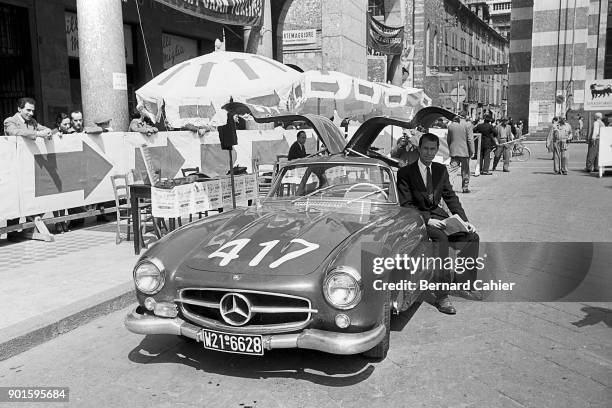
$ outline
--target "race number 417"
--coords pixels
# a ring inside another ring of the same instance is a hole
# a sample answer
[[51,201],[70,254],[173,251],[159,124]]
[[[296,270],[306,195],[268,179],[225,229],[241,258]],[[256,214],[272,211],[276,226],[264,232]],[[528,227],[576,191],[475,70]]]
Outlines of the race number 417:
[[[226,266],[233,260],[239,258],[239,252],[252,240],[247,238],[230,241],[224,244],[208,256],[209,260],[216,257],[221,258],[219,266]],[[302,239],[293,239],[289,242],[303,246],[301,248],[288,252],[278,259],[270,263],[269,267],[273,269],[288,261],[299,257],[319,248],[319,244],[311,243]],[[258,266],[263,259],[281,240],[273,240],[258,244],[263,248],[251,260],[248,265],[251,266]]]

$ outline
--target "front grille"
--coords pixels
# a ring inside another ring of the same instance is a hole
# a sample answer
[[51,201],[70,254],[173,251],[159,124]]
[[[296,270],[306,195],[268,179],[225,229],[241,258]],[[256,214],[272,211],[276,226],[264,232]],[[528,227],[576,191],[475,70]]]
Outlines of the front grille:
[[[215,288],[187,288],[179,291],[177,302],[180,306],[181,312],[186,319],[207,328],[231,332],[267,334],[300,330],[305,327],[312,321],[313,315],[318,310],[312,309],[310,300],[298,296],[258,291]],[[238,294],[245,297],[251,305],[251,317],[246,324],[239,326],[229,324],[222,318],[220,302],[225,295],[230,293]]]

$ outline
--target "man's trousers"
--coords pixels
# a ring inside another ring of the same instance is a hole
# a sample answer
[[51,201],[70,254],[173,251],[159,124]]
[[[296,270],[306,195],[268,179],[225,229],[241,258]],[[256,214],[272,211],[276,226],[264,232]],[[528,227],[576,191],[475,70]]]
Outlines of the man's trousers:
[[[449,255],[449,250],[450,246],[458,250],[457,257],[471,258],[475,261],[478,256],[479,250],[479,236],[476,232],[470,233],[458,233],[448,236],[440,229],[429,226],[427,226],[427,232],[433,244],[433,256],[440,257],[443,263]],[[473,282],[477,276],[477,270],[474,264],[473,268],[468,268],[462,273],[457,273],[454,271],[444,269],[441,271],[436,271],[435,276],[438,282],[444,282],[448,283],[455,282]],[[436,298],[445,297],[449,292],[445,290],[435,292]]]
[[586,169],[590,171],[598,170],[599,166],[598,163],[599,143],[599,139],[595,139],[590,141],[588,148],[586,163]]

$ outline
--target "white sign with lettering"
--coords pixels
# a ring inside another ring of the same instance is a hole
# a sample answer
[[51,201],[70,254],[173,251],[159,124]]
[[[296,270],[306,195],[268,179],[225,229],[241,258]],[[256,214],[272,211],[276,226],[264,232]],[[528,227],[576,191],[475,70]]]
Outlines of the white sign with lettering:
[[198,47],[197,40],[164,33],[162,33],[163,66],[165,70],[181,62],[194,58],[198,56]]
[[[65,12],[65,22],[67,46],[68,56],[71,57],[78,58],[79,56],[78,31],[77,13]],[[124,38],[124,43],[126,64],[130,65],[134,64],[133,52],[132,33],[131,26],[123,24]]]
[[316,29],[306,29],[302,30],[287,30],[283,31],[283,45],[293,45],[312,44],[316,43]]

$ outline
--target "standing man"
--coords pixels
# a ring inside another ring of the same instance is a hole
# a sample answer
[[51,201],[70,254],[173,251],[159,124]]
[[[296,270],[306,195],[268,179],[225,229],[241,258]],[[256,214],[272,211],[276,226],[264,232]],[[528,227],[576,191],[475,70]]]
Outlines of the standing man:
[[603,120],[602,121],[603,116],[601,112],[597,112],[594,116],[595,119],[590,136],[588,140],[588,149],[586,161],[586,166],[585,171],[587,172],[598,171],[599,166],[598,164],[599,142],[600,135],[601,129],[605,127]]
[[306,133],[303,131],[299,131],[297,134],[297,138],[296,142],[294,142],[290,148],[288,155],[288,160],[292,160],[301,158],[306,157],[305,143],[306,141]]
[[507,119],[503,118],[500,124],[496,127],[496,132],[499,143],[495,151],[495,155],[493,165],[493,171],[495,171],[501,157],[503,156],[503,172],[510,172],[509,167],[511,152],[511,146],[508,144],[503,144],[513,140],[512,130],[510,126],[508,126]]
[[469,165],[470,159],[474,152],[474,147],[472,131],[467,128],[466,124],[460,123],[461,119],[459,116],[455,116],[452,122],[448,126],[448,139],[451,161],[457,163],[461,166],[462,180],[462,187],[463,193],[470,193],[469,187],[470,169]]
[[569,159],[568,154],[568,147],[567,145],[572,136],[572,128],[566,121],[564,117],[560,117],[558,126],[553,132],[553,150],[554,170],[555,174],[560,174],[567,175],[567,163]]
[[583,131],[584,127],[584,120],[582,116],[580,116],[582,115],[578,116],[578,125],[577,140],[582,140]]
[[[419,160],[400,169],[397,176],[397,182],[400,204],[406,207],[412,206],[419,210],[425,222],[428,235],[433,242],[436,249],[435,255],[445,260],[449,255],[449,245],[462,247],[457,256],[476,259],[479,251],[479,237],[473,225],[469,223],[465,213],[458,198],[454,192],[449,180],[449,175],[445,165],[432,162],[439,149],[439,140],[436,135],[429,133],[424,133],[419,141]],[[452,214],[458,214],[461,219],[467,223],[468,232],[461,232],[446,236],[444,220],[449,216],[439,205],[442,198]],[[440,312],[455,315],[456,311],[448,296],[448,291],[440,290],[435,292],[436,298],[436,306]],[[472,283],[476,278],[476,268],[470,268],[464,272],[462,281]],[[440,278],[442,282],[451,283],[451,271],[443,270]],[[471,286],[470,291],[473,297],[478,298]]]
[[484,122],[476,126],[475,132],[481,134],[480,144],[481,152],[481,161],[480,165],[481,171],[481,175],[493,175],[490,171],[490,155],[494,147],[498,144],[495,137],[495,130],[491,123],[493,119],[489,116],[484,118]]
[[73,110],[70,114],[71,121],[71,125],[75,132],[79,133],[83,132],[84,128],[83,123],[83,116],[81,111],[79,110]]
[[18,113],[4,120],[4,134],[7,136],[20,136],[31,140],[35,140],[39,137],[49,139],[52,137],[51,129],[37,123],[34,116],[36,102],[33,98],[26,97],[18,99],[17,108]]

